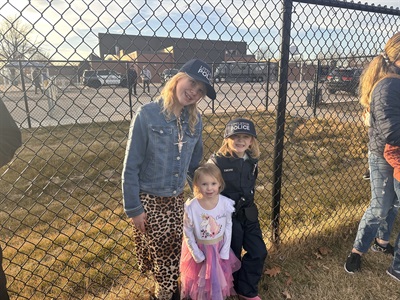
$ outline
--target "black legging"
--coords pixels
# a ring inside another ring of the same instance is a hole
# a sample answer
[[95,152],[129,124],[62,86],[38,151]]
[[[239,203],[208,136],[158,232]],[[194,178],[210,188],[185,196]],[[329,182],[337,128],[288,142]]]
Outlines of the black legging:
[[[242,264],[240,269],[233,274],[234,278],[235,291],[240,295],[248,297],[254,297],[258,295],[258,284],[261,278],[265,260],[267,256],[267,250],[262,237],[262,233],[260,228],[259,221],[252,222],[248,220],[239,220],[234,217],[233,220],[231,248],[239,260],[240,259]],[[246,254],[242,257],[242,249],[246,250]]]

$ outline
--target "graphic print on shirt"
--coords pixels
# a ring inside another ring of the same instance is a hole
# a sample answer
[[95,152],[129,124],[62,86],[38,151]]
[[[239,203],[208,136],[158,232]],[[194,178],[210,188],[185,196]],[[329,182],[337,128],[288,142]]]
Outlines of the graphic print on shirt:
[[200,225],[201,227],[201,238],[211,238],[215,236],[221,231],[222,225],[218,224],[216,220],[211,216],[206,214],[202,214],[201,217],[202,221]]

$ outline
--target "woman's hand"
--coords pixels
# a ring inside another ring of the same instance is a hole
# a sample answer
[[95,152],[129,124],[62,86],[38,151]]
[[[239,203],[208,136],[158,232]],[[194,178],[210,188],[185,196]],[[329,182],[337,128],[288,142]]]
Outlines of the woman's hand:
[[134,227],[138,230],[143,233],[145,232],[145,226],[147,222],[147,217],[146,213],[143,212],[143,213],[137,216],[130,218],[130,221]]

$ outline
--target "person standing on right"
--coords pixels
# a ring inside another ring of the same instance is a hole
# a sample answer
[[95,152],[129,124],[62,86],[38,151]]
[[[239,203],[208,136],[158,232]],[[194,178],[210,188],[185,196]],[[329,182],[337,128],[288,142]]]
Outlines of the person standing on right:
[[360,222],[352,250],[347,259],[344,266],[345,271],[351,274],[361,270],[361,257],[371,247],[372,251],[394,255],[395,249],[398,262],[396,270],[400,271],[400,251],[398,238],[396,249],[390,244],[389,240],[395,218],[398,212],[400,202],[395,190],[400,188],[395,186],[393,174],[394,168],[384,159],[384,149],[386,144],[400,145],[400,79],[393,77],[400,73],[400,32],[389,39],[385,46],[384,51],[373,59],[364,71],[360,79],[360,103],[370,111],[370,119],[368,151],[368,156],[370,172],[371,201]]
[[[267,256],[267,251],[265,243],[263,239],[258,216],[258,210],[254,200],[255,185],[258,173],[258,160],[260,152],[255,129],[253,122],[247,119],[239,118],[230,121],[226,126],[223,143],[217,153],[212,155],[209,161],[215,163],[221,171],[225,183],[225,187],[221,194],[235,201],[235,211],[232,218],[232,234],[231,247],[236,256],[241,262],[241,268],[233,274],[234,278],[234,288],[240,299],[245,300],[262,300],[258,294],[258,285],[261,278],[265,260]],[[246,253],[242,256],[243,248]]]
[[150,71],[146,65],[143,70],[141,72],[141,76],[143,83],[143,92],[147,91],[146,90],[146,85],[147,87],[148,93],[150,93],[150,83],[152,75]]
[[35,68],[33,72],[32,73],[32,81],[35,87],[35,94],[37,94],[37,90],[39,89],[43,94],[43,90],[41,86],[41,77],[42,75],[39,69],[40,68]]

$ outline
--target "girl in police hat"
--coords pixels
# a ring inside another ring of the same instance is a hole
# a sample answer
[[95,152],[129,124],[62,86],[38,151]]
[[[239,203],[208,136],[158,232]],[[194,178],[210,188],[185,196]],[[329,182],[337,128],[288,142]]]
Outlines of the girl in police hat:
[[[250,300],[260,300],[258,293],[258,284],[262,275],[264,262],[267,256],[267,250],[263,239],[258,217],[258,211],[254,200],[255,184],[258,172],[258,160],[260,152],[255,129],[253,122],[247,119],[239,118],[229,122],[226,127],[223,142],[221,147],[216,154],[213,154],[209,160],[217,165],[221,171],[225,183],[225,187],[221,194],[235,201],[235,212],[232,219],[232,234],[231,247],[233,251],[242,264],[240,270],[234,273],[234,287],[240,299]],[[242,257],[242,249],[246,251]]]
[[158,100],[144,105],[139,108],[131,122],[122,175],[123,201],[125,212],[133,226],[133,235],[135,251],[139,267],[142,272],[151,271],[154,275],[156,282],[155,294],[153,298],[162,300],[179,299],[178,282],[180,257],[183,229],[183,212],[184,202],[183,191],[185,186],[187,175],[191,176],[201,161],[203,152],[202,139],[202,123],[200,114],[197,108],[197,103],[206,96],[212,99],[216,97],[215,91],[210,83],[211,69],[209,65],[198,59],[193,59],[186,63],[175,76],[170,79],[164,87]]

